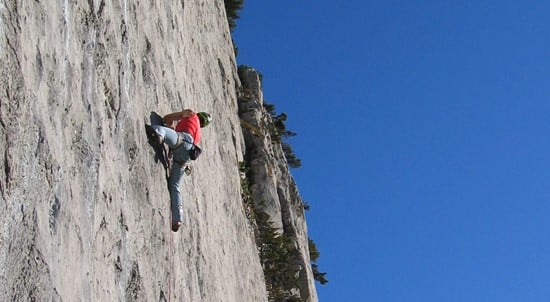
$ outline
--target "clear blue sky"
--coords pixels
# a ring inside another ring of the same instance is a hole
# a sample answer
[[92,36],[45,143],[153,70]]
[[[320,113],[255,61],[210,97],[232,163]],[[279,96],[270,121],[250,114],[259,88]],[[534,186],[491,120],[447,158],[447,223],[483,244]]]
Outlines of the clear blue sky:
[[307,214],[309,233],[321,252],[318,264],[329,280],[326,286],[317,285],[320,301],[427,302],[550,301],[550,17],[549,1],[253,1],[246,1],[234,35],[240,53],[236,62],[254,67],[264,74],[264,99],[288,115],[287,127],[299,134],[290,141],[303,166],[293,171],[302,196],[312,206]]

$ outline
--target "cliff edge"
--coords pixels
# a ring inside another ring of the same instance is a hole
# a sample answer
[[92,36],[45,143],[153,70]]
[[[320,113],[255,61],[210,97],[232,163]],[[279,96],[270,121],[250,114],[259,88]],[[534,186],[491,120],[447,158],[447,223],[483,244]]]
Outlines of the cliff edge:
[[272,115],[266,108],[263,98],[261,75],[253,68],[242,66],[238,70],[242,85],[239,90],[239,114],[245,140],[245,157],[247,184],[250,195],[250,204],[256,225],[256,235],[268,290],[271,298],[276,297],[275,301],[288,301],[292,298],[303,301],[317,301],[317,298],[310,256],[305,210],[307,206],[299,195],[298,188],[289,170],[288,153],[283,150],[280,131]]
[[[242,201],[242,180],[238,165],[244,161],[247,147],[242,131],[236,89],[240,84],[223,1],[25,1],[5,0],[0,8],[0,301],[268,301],[268,291],[253,224]],[[193,164],[193,174],[183,179],[184,223],[177,234],[170,231],[170,209],[164,169],[147,140],[144,127],[154,112],[164,114],[186,108],[211,112],[214,122],[203,130],[201,145],[204,153]],[[300,243],[306,238],[305,220],[298,215],[290,225],[299,224]],[[303,295],[304,301],[316,301],[313,282],[310,278],[308,293]],[[304,262],[305,274],[309,278],[308,263]]]

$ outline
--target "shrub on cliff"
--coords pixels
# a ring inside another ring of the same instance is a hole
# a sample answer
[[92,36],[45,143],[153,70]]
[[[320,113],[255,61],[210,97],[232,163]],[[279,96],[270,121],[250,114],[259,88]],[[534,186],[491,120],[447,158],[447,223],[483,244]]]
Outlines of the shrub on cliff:
[[292,168],[297,168],[301,167],[301,161],[295,154],[293,150],[289,144],[285,142],[282,142],[282,148],[284,152],[288,165]]
[[273,141],[281,144],[284,154],[288,164],[292,168],[297,168],[301,167],[301,160],[297,157],[292,148],[285,140],[289,138],[297,135],[296,133],[287,129],[285,123],[288,117],[285,113],[277,114],[275,108],[274,104],[269,104],[264,102],[264,107],[269,114],[270,114],[272,118],[272,122],[269,128],[270,134]]
[[298,288],[296,270],[293,264],[293,254],[287,247],[291,245],[289,237],[283,233],[281,235],[276,229],[272,227],[269,219],[269,215],[261,211],[256,211],[256,221],[259,233],[259,253],[263,268],[266,281],[266,285],[269,295],[269,301],[302,301],[292,293],[292,289]]
[[325,272],[321,272],[318,270],[318,266],[316,262],[320,256],[320,254],[316,246],[315,242],[311,239],[309,239],[309,247],[310,259],[312,263],[312,269],[314,277],[314,279],[320,283],[320,284],[324,285],[329,282],[326,278],[326,274]]
[[227,18],[230,30],[233,31],[236,26],[236,20],[240,17],[239,13],[244,3],[244,0],[224,0]]

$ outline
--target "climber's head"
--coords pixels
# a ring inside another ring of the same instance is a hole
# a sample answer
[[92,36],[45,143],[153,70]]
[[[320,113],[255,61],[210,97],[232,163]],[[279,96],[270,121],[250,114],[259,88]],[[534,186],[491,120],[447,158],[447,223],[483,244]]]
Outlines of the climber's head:
[[200,127],[202,128],[208,125],[212,120],[212,118],[210,114],[205,112],[200,112],[196,114],[198,115],[200,122]]

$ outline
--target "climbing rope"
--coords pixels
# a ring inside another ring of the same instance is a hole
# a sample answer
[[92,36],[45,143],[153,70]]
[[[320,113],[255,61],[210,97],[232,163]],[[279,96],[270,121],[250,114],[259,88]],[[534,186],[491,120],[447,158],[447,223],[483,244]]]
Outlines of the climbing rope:
[[[164,144],[158,144],[155,139],[155,131],[151,126],[146,124],[145,127],[147,136],[150,144],[153,148],[156,155],[155,159],[160,161],[165,171],[165,176],[167,183],[168,191],[170,191],[169,184],[169,180],[172,162],[172,153],[170,148],[166,149]],[[168,217],[169,217],[169,221],[170,243],[169,241],[168,278],[167,276],[168,287],[167,291],[168,299],[165,298],[165,302],[167,300],[171,302],[172,294],[172,289],[174,285],[173,263],[174,243],[173,233],[171,229],[171,211]],[[171,206],[168,208],[171,209]],[[161,120],[163,119],[159,117]]]
[[168,301],[170,302],[172,296],[173,278],[173,233],[169,228],[170,235],[169,252],[169,270],[168,283],[169,281],[168,288]]
[[[168,285],[168,302],[171,302],[172,294],[172,289],[174,284],[173,273],[173,248],[174,242],[173,233],[171,229],[171,225],[172,221],[171,217],[171,210],[170,211],[168,216],[169,218],[169,227],[168,229],[170,234],[169,251]],[[163,152],[165,173],[168,189],[169,192],[169,179],[172,162],[172,153],[170,149],[166,150],[163,144],[162,148]],[[170,205],[169,209],[172,209]]]

